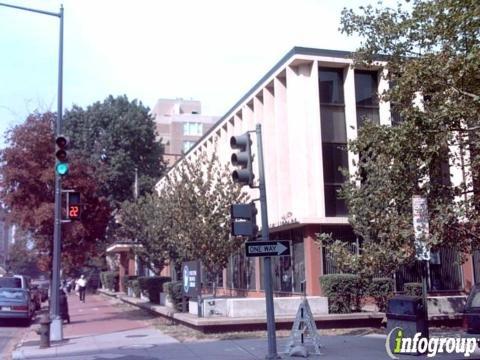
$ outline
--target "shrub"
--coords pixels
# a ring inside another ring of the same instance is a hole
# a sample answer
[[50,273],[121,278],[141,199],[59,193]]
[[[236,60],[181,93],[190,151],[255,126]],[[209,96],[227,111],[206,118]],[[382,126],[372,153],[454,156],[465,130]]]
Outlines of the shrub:
[[122,281],[123,288],[126,289],[129,287],[131,287],[131,285],[130,281],[135,279],[139,276],[133,275],[127,275],[123,277],[121,281]]
[[389,278],[373,278],[372,282],[368,285],[368,295],[374,298],[375,303],[381,312],[385,312],[387,307],[388,301],[393,295],[393,291],[394,287],[393,279]]
[[423,291],[422,290],[422,284],[420,283],[405,283],[404,286],[404,290],[406,295],[413,296],[422,296]]
[[364,292],[364,287],[363,283],[358,275],[348,274],[328,274],[320,277],[320,282],[324,295],[328,297],[329,305],[329,311],[332,313],[349,313],[353,311],[360,311],[361,299]]
[[140,293],[141,293],[140,287],[138,279],[131,279],[133,280],[129,280],[129,287],[131,287],[133,292],[134,296],[138,298],[140,297]]
[[109,271],[104,272],[100,273],[100,276],[103,286],[107,289],[111,291],[118,291],[119,287],[119,276],[117,272]]
[[163,284],[172,280],[170,277],[159,277],[155,276],[153,277],[138,277],[139,287],[140,285],[140,290],[144,293],[148,295],[150,302],[155,303],[159,303],[159,294],[163,289]]
[[163,284],[163,292],[167,294],[173,303],[174,304],[174,308],[178,311],[182,311],[182,288],[183,284],[182,281],[175,281],[173,282],[167,282]]

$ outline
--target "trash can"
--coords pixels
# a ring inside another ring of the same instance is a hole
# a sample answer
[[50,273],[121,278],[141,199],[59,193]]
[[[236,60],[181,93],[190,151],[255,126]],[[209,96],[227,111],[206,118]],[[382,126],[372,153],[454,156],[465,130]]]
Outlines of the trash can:
[[476,334],[480,334],[480,284],[476,284],[472,289],[467,299],[466,304],[464,310],[464,323],[467,333]]
[[422,298],[414,296],[406,296],[400,295],[394,297],[388,301],[387,314],[386,312],[387,322],[387,332],[390,333],[390,331],[397,327],[402,328],[404,337],[414,337],[416,333],[421,333],[421,337],[428,337],[428,323],[426,316]]

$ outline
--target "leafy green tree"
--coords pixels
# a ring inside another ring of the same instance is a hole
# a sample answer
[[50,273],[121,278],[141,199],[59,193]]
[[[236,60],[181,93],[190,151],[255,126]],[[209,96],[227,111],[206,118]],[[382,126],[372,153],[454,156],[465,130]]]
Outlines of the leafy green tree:
[[170,217],[169,208],[163,198],[159,198],[157,194],[146,194],[133,201],[126,201],[122,204],[118,219],[121,225],[117,231],[117,237],[132,242],[137,245],[134,249],[135,254],[139,256],[143,263],[156,274],[159,275],[163,268],[168,264],[169,260],[177,261],[178,257],[177,245],[170,240],[168,228]]
[[123,226],[119,232],[128,238],[136,240],[142,247],[137,247],[137,253],[156,268],[157,272],[162,269],[166,259],[174,266],[186,260],[200,260],[208,273],[215,279],[227,265],[229,258],[243,243],[242,239],[230,237],[230,207],[232,203],[245,201],[246,197],[239,186],[232,181],[229,166],[222,165],[215,154],[209,156],[204,152],[194,161],[185,160],[167,175],[162,187],[158,191],[158,195],[141,197],[134,203],[125,203],[120,213],[120,220]]
[[155,124],[149,113],[149,109],[135,100],[131,101],[125,96],[114,97],[109,95],[103,102],[97,102],[84,109],[76,105],[70,110],[66,111],[64,119],[65,123],[65,132],[71,139],[73,148],[79,151],[89,164],[96,168],[96,174],[101,184],[101,194],[109,199],[112,208],[118,208],[123,201],[132,199],[135,169],[138,169],[140,194],[151,191],[163,172],[164,166],[162,159],[163,150],[160,142],[156,140]]
[[7,264],[7,270],[12,273],[33,276],[31,277],[37,276],[41,273],[38,262],[39,257],[34,243],[30,238],[27,232],[17,229],[16,229],[13,243],[9,245]]
[[[342,12],[342,31],[348,35],[356,34],[365,39],[355,55],[355,65],[370,66],[384,60],[383,75],[390,84],[390,89],[379,95],[381,101],[388,101],[401,120],[391,127],[369,124],[359,130],[358,138],[349,144],[349,149],[358,156],[357,169],[342,190],[349,209],[349,218],[355,232],[363,241],[362,252],[355,254],[348,252],[346,244],[322,235],[321,240],[329,242],[336,261],[344,271],[356,271],[369,275],[379,272],[391,273],[401,264],[409,261],[414,257],[411,197],[415,194],[424,196],[428,199],[430,236],[424,240],[434,250],[444,246],[456,250],[461,254],[467,253],[480,244],[480,224],[478,212],[480,204],[480,145],[479,140],[480,120],[480,8],[475,0],[446,0],[428,1],[416,0],[411,2],[407,11],[400,3],[395,9],[387,8],[360,7],[359,13],[346,9]],[[461,183],[454,183],[448,173],[448,165],[454,165],[462,176]]]
[[[34,114],[30,115],[23,124],[17,126],[6,133],[6,147],[0,151],[0,200],[7,209],[10,223],[15,224],[22,230],[29,233],[39,256],[39,263],[45,272],[50,266],[54,218],[54,190],[55,162],[54,125],[56,118],[54,113]],[[110,212],[107,200],[100,195],[94,169],[77,156],[73,151],[69,151],[70,172],[62,182],[63,189],[76,189],[82,193],[83,213],[82,220],[62,225],[62,266],[66,269],[84,264],[85,260],[101,253],[105,231]]]

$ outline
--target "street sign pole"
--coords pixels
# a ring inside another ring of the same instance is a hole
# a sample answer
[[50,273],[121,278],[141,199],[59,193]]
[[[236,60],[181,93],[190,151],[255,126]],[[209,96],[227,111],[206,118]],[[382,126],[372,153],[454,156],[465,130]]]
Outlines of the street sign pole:
[[[268,359],[278,359],[276,340],[276,331],[274,311],[273,294],[271,270],[271,257],[268,256],[264,258],[264,279],[266,303],[267,326],[268,346],[268,353],[266,357]],[[262,140],[261,128],[261,124],[257,124],[256,127],[257,149],[258,156],[259,176],[260,203],[261,207],[262,233],[262,241],[269,241],[269,233],[267,207],[266,187],[265,182],[264,166]]]

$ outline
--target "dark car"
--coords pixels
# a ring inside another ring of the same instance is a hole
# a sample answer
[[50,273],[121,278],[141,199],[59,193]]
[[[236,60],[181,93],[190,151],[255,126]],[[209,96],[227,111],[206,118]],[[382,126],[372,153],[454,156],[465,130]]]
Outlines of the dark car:
[[480,284],[476,284],[472,289],[468,297],[464,310],[464,321],[466,328],[467,333],[478,334],[480,333]]
[[25,289],[19,288],[7,288],[2,287],[0,290],[0,319],[19,319],[23,320],[26,325],[29,325],[33,316],[34,312],[34,306],[31,300],[29,291]]

